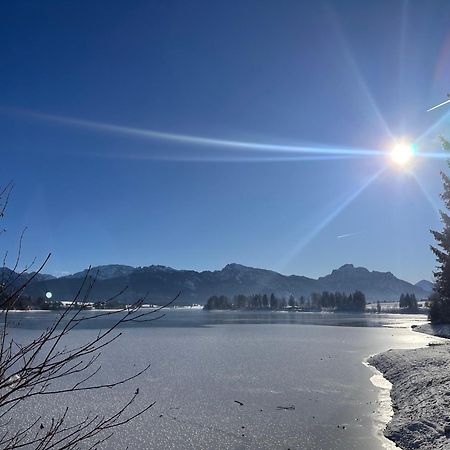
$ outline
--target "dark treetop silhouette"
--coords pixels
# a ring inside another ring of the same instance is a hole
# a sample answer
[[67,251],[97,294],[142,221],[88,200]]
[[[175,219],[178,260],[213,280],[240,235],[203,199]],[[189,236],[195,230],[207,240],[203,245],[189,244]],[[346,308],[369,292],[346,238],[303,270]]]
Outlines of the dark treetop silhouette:
[[[435,279],[434,293],[431,297],[431,303],[429,315],[431,322],[436,323],[450,323],[450,216],[444,211],[440,211],[443,224],[443,231],[431,231],[437,243],[437,246],[431,246],[432,251],[436,255],[438,266],[434,273]],[[444,190],[441,196],[444,202],[447,211],[450,210],[450,179],[445,173],[441,172]],[[450,152],[450,143],[441,137],[443,148]],[[450,167],[450,161],[448,163]]]

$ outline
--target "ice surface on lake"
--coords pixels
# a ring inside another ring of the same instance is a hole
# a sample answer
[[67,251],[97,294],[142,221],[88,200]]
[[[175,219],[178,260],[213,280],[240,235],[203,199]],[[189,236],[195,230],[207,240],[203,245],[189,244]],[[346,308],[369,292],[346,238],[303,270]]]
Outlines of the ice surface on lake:
[[[102,355],[102,380],[109,381],[126,376],[151,362],[151,370],[130,384],[116,389],[44,398],[32,403],[20,420],[29,420],[37,414],[52,415],[70,405],[73,419],[89,413],[114,412],[139,387],[139,407],[156,400],[155,405],[148,413],[117,431],[114,437],[104,448],[117,449],[128,447],[132,449],[164,448],[183,449],[343,449],[382,449],[383,442],[375,421],[380,416],[379,389],[370,382],[373,372],[361,362],[368,356],[388,349],[414,347],[429,338],[404,328],[388,328],[381,325],[407,319],[390,316],[343,315],[328,314],[324,320],[329,326],[320,326],[320,315],[267,313],[257,314],[238,312],[171,311],[157,325],[123,329],[124,335]],[[13,333],[24,339],[35,332],[40,314],[22,315]],[[93,334],[93,330],[80,330],[73,334],[73,340],[82,340]]]

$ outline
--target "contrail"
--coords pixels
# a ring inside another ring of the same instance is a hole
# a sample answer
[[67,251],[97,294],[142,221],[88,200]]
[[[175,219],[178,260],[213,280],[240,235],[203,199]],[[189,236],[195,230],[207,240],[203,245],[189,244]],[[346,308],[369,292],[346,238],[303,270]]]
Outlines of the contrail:
[[450,99],[448,100],[447,100],[427,110],[427,112],[429,112],[442,106],[446,104],[450,103]]
[[339,235],[338,234],[337,239],[341,239],[351,237],[357,235],[362,234],[362,232],[353,232],[355,233],[350,233]]

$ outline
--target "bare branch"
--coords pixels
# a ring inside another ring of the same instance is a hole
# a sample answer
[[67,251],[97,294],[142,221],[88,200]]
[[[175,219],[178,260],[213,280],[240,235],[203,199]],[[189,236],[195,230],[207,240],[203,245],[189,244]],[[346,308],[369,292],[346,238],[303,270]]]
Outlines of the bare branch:
[[[94,391],[109,389],[128,384],[150,369],[149,363],[126,376],[107,382],[102,381],[100,360],[101,352],[121,337],[120,327],[157,320],[164,316],[162,310],[177,300],[181,293],[164,305],[146,310],[141,308],[147,295],[130,305],[113,310],[86,313],[84,309],[98,277],[98,271],[91,276],[93,268],[89,267],[70,305],[59,313],[54,322],[34,338],[24,343],[9,337],[10,314],[26,289],[43,269],[50,258],[50,253],[35,272],[28,276],[29,264],[21,271],[16,271],[20,263],[24,230],[21,235],[13,269],[7,273],[6,256],[3,261],[2,280],[0,284],[0,312],[3,316],[0,325],[0,449],[9,450],[30,447],[38,450],[59,449],[76,449],[81,447],[95,449],[113,436],[115,429],[128,423],[149,410],[155,402],[137,408],[136,401],[139,394],[139,389],[110,416],[89,415],[73,421],[69,408],[49,420],[39,415],[29,423],[15,429],[16,411],[21,407],[25,407],[32,399]],[[82,343],[75,344],[70,340],[71,332],[86,323],[92,323],[103,318],[108,318],[110,325]],[[12,187],[10,182],[6,187],[0,190],[0,220],[4,215]],[[121,297],[126,291],[126,287],[109,299],[104,304]]]

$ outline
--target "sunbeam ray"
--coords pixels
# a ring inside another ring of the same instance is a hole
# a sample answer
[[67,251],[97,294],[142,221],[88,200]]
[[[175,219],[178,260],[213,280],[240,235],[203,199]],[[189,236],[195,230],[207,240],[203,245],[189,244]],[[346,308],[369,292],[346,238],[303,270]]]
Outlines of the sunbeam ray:
[[[409,0],[403,0],[401,7],[401,17],[399,31],[399,53],[398,64],[399,62],[398,71],[398,89],[397,87],[399,105],[404,105],[405,89],[405,85],[404,81],[405,77],[405,64],[406,60],[405,56],[406,52],[407,34],[408,26],[409,4]],[[401,114],[400,124],[402,133],[406,132],[405,131],[405,117],[403,109]]]
[[449,154],[444,152],[425,152],[423,153],[416,153],[415,156],[417,157],[435,159],[447,159],[449,158]]
[[384,131],[389,138],[394,139],[394,137],[381,112],[364,78],[361,74],[361,72],[354,56],[346,39],[338,18],[335,12],[330,10],[330,16],[334,26],[337,39],[344,57],[349,66],[359,88],[365,98],[367,104],[369,105]]
[[449,111],[444,114],[426,130],[417,138],[415,142],[419,143],[427,137],[432,133],[436,133],[437,129],[441,126],[446,122],[450,122],[450,108]]
[[298,242],[288,254],[283,259],[279,267],[286,267],[292,260],[297,255],[330,223],[354,201],[358,197],[386,170],[385,166],[367,179],[358,189],[349,196],[324,218],[314,229]]
[[2,109],[1,112],[8,112],[23,115],[32,118],[60,124],[90,129],[98,131],[127,135],[132,137],[153,139],[173,142],[175,143],[225,148],[238,150],[262,152],[287,153],[328,155],[380,156],[386,153],[376,150],[350,148],[328,147],[298,146],[294,145],[270,144],[220,139],[188,135],[163,132],[138,128],[110,124],[80,119],[32,112],[14,111]]
[[436,214],[439,219],[441,218],[440,213],[440,209],[433,199],[430,194],[425,187],[422,182],[418,177],[413,171],[410,171],[410,174],[414,180],[415,180],[416,184],[426,200]]

